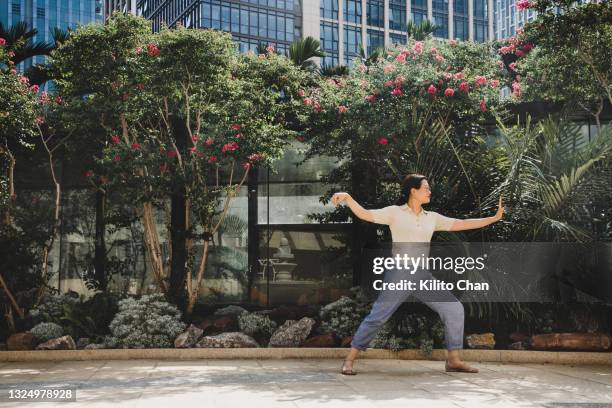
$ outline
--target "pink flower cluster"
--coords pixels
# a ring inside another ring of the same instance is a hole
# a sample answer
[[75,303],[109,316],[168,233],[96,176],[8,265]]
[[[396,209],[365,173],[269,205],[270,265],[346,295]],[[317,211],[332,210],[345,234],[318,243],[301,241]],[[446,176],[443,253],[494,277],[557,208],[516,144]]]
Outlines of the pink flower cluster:
[[530,8],[531,5],[530,4],[529,0],[519,0],[516,2],[516,6],[517,10],[524,10]]
[[5,39],[0,37],[0,46],[4,46],[6,45],[6,41]]
[[221,150],[224,153],[228,151],[233,151],[239,148],[238,144],[235,142],[227,142],[229,143],[224,144]]
[[151,44],[148,44],[147,49],[148,55],[152,57],[158,57],[161,53],[157,45],[153,43],[149,43]]

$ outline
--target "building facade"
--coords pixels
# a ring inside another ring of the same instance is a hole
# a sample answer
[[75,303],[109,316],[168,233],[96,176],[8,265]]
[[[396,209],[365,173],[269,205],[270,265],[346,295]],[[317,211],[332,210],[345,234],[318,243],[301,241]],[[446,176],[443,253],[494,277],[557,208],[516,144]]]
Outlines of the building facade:
[[321,39],[322,48],[327,54],[321,63],[325,65],[351,65],[354,58],[359,55],[359,45],[363,43],[366,56],[378,47],[407,43],[406,24],[410,21],[418,24],[427,19],[437,26],[433,34],[437,38],[465,40],[480,42],[493,38],[493,0],[312,0],[303,0],[302,19],[303,35]]
[[493,0],[284,0],[105,0],[105,8],[107,16],[114,10],[139,14],[152,21],[153,30],[157,31],[164,25],[172,27],[179,23],[187,27],[216,29],[231,32],[241,52],[255,50],[258,44],[271,45],[283,53],[296,38],[310,36],[321,39],[321,47],[328,55],[321,61],[316,62],[324,65],[351,65],[354,58],[359,55],[359,45],[363,43],[367,55],[378,47],[407,42],[406,25],[409,20],[417,24],[424,20],[432,21],[437,27],[434,37],[482,42],[494,38],[493,17]]
[[[18,22],[25,21],[30,29],[37,29],[37,34],[33,40],[34,43],[41,41],[46,42],[52,42],[53,38],[52,33],[53,28],[57,27],[63,30],[74,28],[79,24],[84,24],[104,20],[102,0],[0,0],[0,21],[6,28]],[[38,56],[26,61],[19,67],[24,70],[33,64],[45,62],[45,56]]]

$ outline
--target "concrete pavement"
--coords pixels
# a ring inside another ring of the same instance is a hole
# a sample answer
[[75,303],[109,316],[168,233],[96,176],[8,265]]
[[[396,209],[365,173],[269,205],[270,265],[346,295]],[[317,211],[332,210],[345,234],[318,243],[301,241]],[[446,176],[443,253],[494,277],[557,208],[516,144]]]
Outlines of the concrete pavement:
[[355,364],[356,376],[343,376],[338,372],[343,361],[336,359],[234,359],[230,360],[125,360],[6,362],[0,363],[0,393],[7,395],[8,390],[22,387],[39,388],[54,386],[77,387],[76,402],[49,402],[41,403],[1,400],[1,407],[126,407],[142,408],[147,407],[249,408],[364,407],[578,407],[587,408],[612,407],[612,365],[561,365],[520,363],[470,362],[481,371],[476,374],[443,372],[443,361],[371,359],[357,360]]

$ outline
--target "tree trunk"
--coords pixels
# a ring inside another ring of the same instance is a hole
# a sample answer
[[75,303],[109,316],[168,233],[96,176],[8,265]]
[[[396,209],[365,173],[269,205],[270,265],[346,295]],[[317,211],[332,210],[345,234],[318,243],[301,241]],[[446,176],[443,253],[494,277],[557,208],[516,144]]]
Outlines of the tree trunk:
[[106,256],[105,233],[106,226],[105,217],[105,211],[106,197],[104,192],[97,189],[95,197],[95,241],[94,264],[94,279],[98,284],[101,291],[106,291],[108,282],[106,275]]
[[[181,310],[185,310],[186,292],[185,285],[187,266],[187,253],[186,198],[186,191],[184,185],[176,185],[171,196],[171,251],[172,255],[170,269],[168,300],[177,305]],[[181,152],[185,152],[189,136],[184,118],[172,118],[172,126],[174,133],[177,147]]]

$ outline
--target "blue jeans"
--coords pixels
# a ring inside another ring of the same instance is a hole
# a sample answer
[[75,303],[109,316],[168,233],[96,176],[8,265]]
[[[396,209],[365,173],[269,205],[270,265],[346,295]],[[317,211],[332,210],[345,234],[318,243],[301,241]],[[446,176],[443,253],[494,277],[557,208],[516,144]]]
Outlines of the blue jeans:
[[[378,331],[404,301],[412,295],[437,312],[443,322],[446,347],[449,350],[463,348],[464,316],[464,307],[449,290],[442,290],[435,293],[423,290],[381,290],[370,312],[361,323],[352,339],[351,346],[362,351],[366,350]],[[435,279],[429,271],[421,269],[411,275],[408,271],[404,270],[391,269],[384,272],[384,282],[399,282],[404,279],[415,282],[417,289],[419,285],[419,281],[423,279]]]

